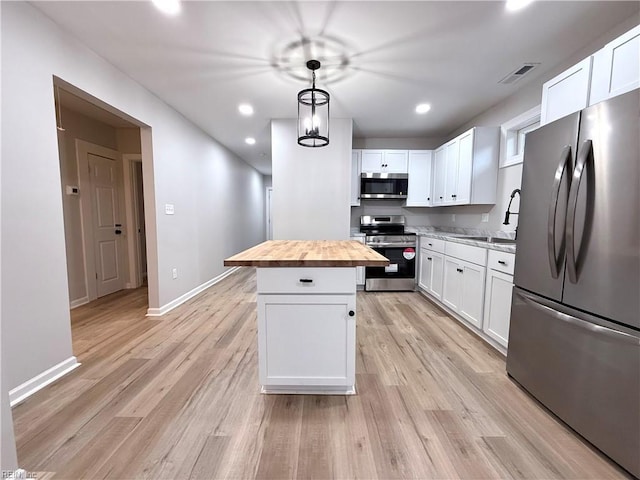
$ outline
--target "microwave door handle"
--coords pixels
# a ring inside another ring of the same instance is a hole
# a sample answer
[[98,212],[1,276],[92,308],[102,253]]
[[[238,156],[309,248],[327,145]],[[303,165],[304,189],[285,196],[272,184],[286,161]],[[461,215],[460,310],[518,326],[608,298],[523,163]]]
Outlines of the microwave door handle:
[[578,277],[575,247],[575,221],[578,199],[578,195],[587,160],[588,160],[592,152],[592,141],[589,139],[584,141],[582,147],[578,153],[578,158],[571,183],[568,206],[565,231],[567,247],[567,270],[571,283],[577,283]]
[[548,249],[548,257],[552,278],[557,279],[559,276],[559,270],[564,252],[564,240],[562,243],[559,252],[556,252],[556,230],[555,226],[558,206],[559,194],[563,177],[571,158],[571,146],[566,145],[563,149],[561,155],[561,159],[556,170],[552,190],[552,195],[548,212],[548,227],[547,231]]

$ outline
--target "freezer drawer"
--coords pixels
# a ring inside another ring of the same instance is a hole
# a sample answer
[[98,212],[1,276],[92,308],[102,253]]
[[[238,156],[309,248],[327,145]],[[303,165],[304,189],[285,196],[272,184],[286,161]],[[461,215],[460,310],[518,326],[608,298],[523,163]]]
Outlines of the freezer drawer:
[[589,321],[598,320],[528,293],[516,287],[513,295],[507,366],[508,373],[537,399],[575,430],[636,477],[640,477],[640,408],[640,334],[630,329],[623,331],[608,328],[601,320],[599,325]]

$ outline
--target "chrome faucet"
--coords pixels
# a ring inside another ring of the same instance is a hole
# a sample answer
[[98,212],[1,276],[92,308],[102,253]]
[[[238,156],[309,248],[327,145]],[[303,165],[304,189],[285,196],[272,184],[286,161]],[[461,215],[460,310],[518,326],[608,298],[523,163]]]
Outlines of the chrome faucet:
[[[510,215],[517,215],[520,213],[518,212],[510,212],[510,208],[513,200],[517,193],[520,197],[521,195],[521,190],[519,189],[514,189],[510,195],[510,199],[507,210],[505,214],[505,218],[503,224],[504,225],[509,225],[510,223],[509,221]],[[515,233],[517,239],[517,227]]]

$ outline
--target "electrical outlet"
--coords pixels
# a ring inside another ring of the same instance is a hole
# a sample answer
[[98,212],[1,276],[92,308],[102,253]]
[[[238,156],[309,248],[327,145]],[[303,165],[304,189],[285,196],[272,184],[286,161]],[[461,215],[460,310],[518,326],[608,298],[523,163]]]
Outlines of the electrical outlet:
[[172,204],[165,204],[165,214],[168,215],[174,215],[174,205]]
[[488,213],[484,213],[483,212],[481,221],[484,222],[488,222],[489,220],[489,215]]
[[455,222],[456,220],[456,214],[452,214],[451,217],[452,222]]
[[177,268],[173,268],[172,271],[172,277],[173,279],[177,279],[178,277],[178,273]]

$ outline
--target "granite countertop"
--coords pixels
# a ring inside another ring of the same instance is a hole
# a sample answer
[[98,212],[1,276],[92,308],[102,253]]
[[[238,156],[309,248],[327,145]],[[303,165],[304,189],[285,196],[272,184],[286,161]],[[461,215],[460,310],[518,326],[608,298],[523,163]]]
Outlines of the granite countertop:
[[338,241],[324,240],[303,241],[299,240],[272,240],[264,242],[228,258],[224,260],[224,266],[284,267],[344,267],[367,266],[389,266],[389,260],[365,245],[355,240]]
[[494,232],[472,229],[458,229],[444,230],[431,227],[406,227],[406,231],[414,233],[419,236],[421,236],[449,241],[510,253],[515,253],[516,249],[516,244],[499,244],[465,238],[465,236],[482,236],[514,239],[515,232]]

